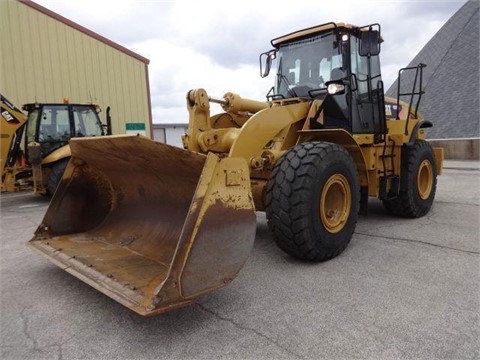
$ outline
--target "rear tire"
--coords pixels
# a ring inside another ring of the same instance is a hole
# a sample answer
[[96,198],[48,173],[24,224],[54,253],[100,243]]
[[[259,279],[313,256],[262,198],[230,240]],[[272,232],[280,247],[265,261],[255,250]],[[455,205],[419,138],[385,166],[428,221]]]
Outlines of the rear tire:
[[273,233],[276,244],[284,251],[294,257],[304,260],[319,262],[331,259],[340,254],[347,246],[350,241],[357,222],[360,197],[360,189],[358,171],[352,158],[344,148],[336,144],[324,142],[310,142],[297,145],[286,152],[276,163],[267,186],[266,201],[266,215],[269,227]]
[[399,196],[391,200],[383,200],[383,205],[389,213],[398,216],[409,218],[417,218],[423,216],[428,213],[431,208],[435,196],[437,180],[436,164],[433,150],[428,142],[424,140],[417,140],[413,145],[405,149],[403,155],[403,161],[400,190]]
[[52,196],[55,192],[63,176],[63,174],[68,163],[69,159],[67,158],[68,159],[64,159],[60,160],[54,164],[48,178],[47,183],[47,195]]

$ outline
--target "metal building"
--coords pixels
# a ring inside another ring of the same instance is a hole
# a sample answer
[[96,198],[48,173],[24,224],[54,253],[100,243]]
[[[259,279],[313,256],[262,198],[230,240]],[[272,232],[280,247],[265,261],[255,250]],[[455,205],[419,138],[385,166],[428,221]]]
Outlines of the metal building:
[[161,123],[163,124],[153,123],[153,140],[182,148],[183,148],[182,135],[187,134],[188,124],[176,123]]
[[152,116],[150,98],[148,68],[149,60],[54,12],[32,1],[24,0],[0,0],[0,42],[1,46],[0,67],[0,92],[18,107],[30,102],[62,102],[65,97],[72,103],[97,103],[104,112],[99,116],[105,122],[105,109],[110,106],[113,134],[140,133],[152,138]]

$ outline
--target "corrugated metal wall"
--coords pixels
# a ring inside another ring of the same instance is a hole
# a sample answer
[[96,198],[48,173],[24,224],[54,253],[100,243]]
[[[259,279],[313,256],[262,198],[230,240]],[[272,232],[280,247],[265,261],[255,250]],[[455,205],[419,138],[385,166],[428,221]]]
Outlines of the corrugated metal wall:
[[111,107],[112,127],[115,134],[126,133],[126,123],[145,123],[146,136],[151,136],[151,113],[149,97],[148,70],[148,60],[134,54],[116,44],[91,36],[96,34],[82,31],[81,27],[75,28],[43,12],[44,8],[36,4],[27,5],[17,0],[0,0],[0,92],[18,107],[29,102],[60,102],[66,97],[73,103],[93,102],[99,104],[103,110],[101,118],[104,122],[107,105]]

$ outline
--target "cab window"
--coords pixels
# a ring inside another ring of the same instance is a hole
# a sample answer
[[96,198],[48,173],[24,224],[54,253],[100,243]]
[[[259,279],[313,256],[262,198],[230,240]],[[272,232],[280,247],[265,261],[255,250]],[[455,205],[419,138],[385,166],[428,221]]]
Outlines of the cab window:
[[75,135],[76,137],[91,136],[102,136],[102,130],[99,118],[97,113],[93,107],[83,107],[77,106],[73,108],[74,115]]
[[68,107],[69,106],[59,105],[44,106],[40,115],[40,123],[38,135],[38,140],[41,146],[42,155],[45,156],[66,144],[70,138],[70,125]]

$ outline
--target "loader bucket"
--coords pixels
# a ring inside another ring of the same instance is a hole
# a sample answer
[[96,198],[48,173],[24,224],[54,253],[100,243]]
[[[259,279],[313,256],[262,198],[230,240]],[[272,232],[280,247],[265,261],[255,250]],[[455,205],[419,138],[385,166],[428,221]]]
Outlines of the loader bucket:
[[72,157],[42,221],[28,245],[68,272],[141,315],[148,316],[165,312],[189,304],[197,297],[221,287],[234,279],[245,263],[253,246],[256,228],[256,219],[250,188],[249,172],[246,161],[240,158],[220,158],[213,154],[207,156],[159,143],[140,136],[124,136],[77,138],[70,141]]

